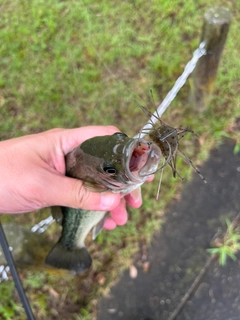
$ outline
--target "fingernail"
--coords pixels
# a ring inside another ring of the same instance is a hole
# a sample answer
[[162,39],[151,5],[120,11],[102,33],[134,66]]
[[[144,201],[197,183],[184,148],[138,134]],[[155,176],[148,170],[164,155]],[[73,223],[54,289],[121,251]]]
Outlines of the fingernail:
[[101,196],[100,205],[102,210],[109,210],[113,204],[115,200],[115,196],[114,194],[110,195],[112,194],[106,194],[102,193]]

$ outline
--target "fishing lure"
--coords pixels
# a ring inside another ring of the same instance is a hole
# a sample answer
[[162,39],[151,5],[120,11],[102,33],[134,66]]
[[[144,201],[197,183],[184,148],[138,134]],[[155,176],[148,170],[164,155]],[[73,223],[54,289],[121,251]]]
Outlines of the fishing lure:
[[[187,156],[179,147],[179,142],[187,133],[191,133],[197,136],[194,131],[189,128],[175,128],[168,125],[163,122],[158,114],[156,116],[145,107],[144,106],[140,106],[144,113],[149,117],[149,121],[153,127],[151,129],[147,129],[144,131],[140,131],[146,134],[148,134],[150,139],[158,145],[161,150],[163,156],[165,160],[164,164],[157,170],[162,170],[167,164],[172,168],[173,177],[179,176],[183,181],[184,179],[176,169],[176,160],[178,155],[183,158],[185,162],[189,164],[204,182],[206,183],[207,181],[193,163]],[[156,120],[157,118],[157,123],[151,120],[153,116]],[[157,197],[158,198],[160,188],[161,180],[160,181]]]

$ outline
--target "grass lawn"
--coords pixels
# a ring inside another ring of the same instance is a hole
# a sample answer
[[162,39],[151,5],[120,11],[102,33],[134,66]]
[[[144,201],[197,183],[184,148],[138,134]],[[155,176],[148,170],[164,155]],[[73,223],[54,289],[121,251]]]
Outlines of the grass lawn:
[[[38,132],[55,127],[63,127],[70,128],[91,125],[114,125],[130,136],[136,135],[147,119],[135,101],[140,98],[149,106],[151,88],[157,106],[161,102],[182,72],[199,43],[204,12],[217,3],[213,0],[191,1],[169,0],[137,1],[97,1],[85,0],[81,1],[31,0],[0,0],[0,140]],[[96,301],[131,263],[134,255],[141,245],[149,244],[152,234],[160,228],[167,204],[178,196],[184,183],[177,179],[172,178],[170,168],[165,168],[162,182],[160,200],[155,200],[159,175],[154,183],[143,185],[143,196],[144,202],[140,210],[129,209],[129,221],[126,225],[111,232],[103,231],[95,243],[89,242],[89,248],[94,260],[93,269],[85,279],[66,274],[34,270],[29,267],[21,270],[21,277],[37,319],[79,319],[86,320],[96,318]],[[207,111],[198,115],[188,103],[189,83],[184,86],[162,118],[172,127],[189,126],[200,136],[199,140],[189,134],[181,142],[182,148],[197,166],[207,158],[210,148],[218,146],[224,136],[236,139],[236,153],[240,147],[240,136],[236,134],[232,128],[234,120],[240,113],[240,65],[239,18],[240,2],[218,0],[217,4],[229,8],[233,15],[232,23],[221,61],[213,97]],[[24,311],[19,302],[12,281],[0,283],[0,294],[1,298],[0,317],[4,319],[25,319]],[[10,218],[20,223],[31,225],[48,216],[49,209],[42,211]],[[190,179],[193,170],[179,159],[178,170],[186,180]],[[45,233],[46,242],[57,239],[58,227],[54,226]]]

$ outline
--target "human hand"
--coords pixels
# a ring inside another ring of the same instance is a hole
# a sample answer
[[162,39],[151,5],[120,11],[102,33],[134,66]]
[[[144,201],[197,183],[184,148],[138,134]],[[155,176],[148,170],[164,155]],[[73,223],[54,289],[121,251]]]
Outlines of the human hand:
[[128,218],[128,214],[126,208],[126,201],[131,207],[136,208],[140,207],[142,203],[141,193],[141,189],[139,186],[138,188],[134,190],[129,194],[120,200],[119,204],[115,208],[110,211],[110,217],[105,218],[104,227],[105,229],[110,230],[114,229],[117,225],[123,225],[127,222]]
[[[118,225],[123,225],[127,222],[128,218],[128,214],[126,208],[126,203],[130,206],[134,208],[138,208],[142,205],[141,187],[138,187],[138,188],[134,190],[123,198],[121,200],[117,207],[112,210],[111,210],[110,214],[111,218],[107,217],[104,224],[104,228],[108,230],[112,230],[113,229]],[[147,182],[151,182],[154,178],[153,174],[152,176],[147,179]]]
[[65,206],[90,210],[97,210],[110,211],[113,220],[107,219],[105,226],[109,229],[113,229],[117,224],[121,225],[127,221],[126,200],[132,207],[137,207],[141,205],[141,196],[138,190],[132,193],[124,199],[120,199],[120,195],[110,192],[98,193],[92,192],[84,188],[82,181],[65,176],[65,155],[84,141],[94,136],[106,135],[110,135],[120,130],[114,127],[106,127],[95,126],[73,129],[54,129],[41,133],[4,141],[0,142],[1,157],[0,160],[0,213],[21,213],[28,212],[42,208],[56,205]]

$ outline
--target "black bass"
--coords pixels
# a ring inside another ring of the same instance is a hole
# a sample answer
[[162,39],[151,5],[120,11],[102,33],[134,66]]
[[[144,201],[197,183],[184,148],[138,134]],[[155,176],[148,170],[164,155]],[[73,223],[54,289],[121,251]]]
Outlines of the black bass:
[[[141,139],[133,139],[122,133],[116,133],[110,136],[101,136],[92,138],[87,140],[66,155],[66,175],[72,177],[83,180],[86,188],[100,192],[108,190],[117,193],[127,194],[144,183],[150,175],[156,171],[161,158],[161,152],[159,147],[154,143]],[[85,246],[84,241],[89,232],[93,227],[92,237],[94,239],[102,229],[107,212],[97,211],[92,211],[62,207],[62,233],[60,239],[47,256],[46,263],[51,266],[58,268],[66,269],[78,274],[82,273],[91,267],[92,259]]]

